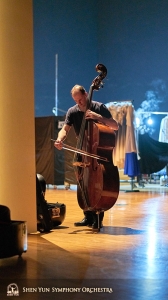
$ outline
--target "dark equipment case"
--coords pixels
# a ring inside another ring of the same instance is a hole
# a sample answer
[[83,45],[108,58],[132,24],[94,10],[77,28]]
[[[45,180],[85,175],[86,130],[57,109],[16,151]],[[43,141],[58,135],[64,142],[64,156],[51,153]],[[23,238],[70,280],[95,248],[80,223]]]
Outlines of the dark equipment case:
[[36,191],[37,211],[37,230],[41,232],[48,232],[58,226],[61,225],[65,218],[66,212],[66,207],[64,204],[60,203],[48,203],[45,199],[44,195],[45,195],[46,188],[46,184],[43,176],[37,173],[36,178]]
[[27,252],[27,225],[26,221],[19,221],[11,220],[10,217],[10,210],[7,206],[1,205],[0,206],[0,254],[0,258],[6,258],[17,255],[21,256],[23,252]]

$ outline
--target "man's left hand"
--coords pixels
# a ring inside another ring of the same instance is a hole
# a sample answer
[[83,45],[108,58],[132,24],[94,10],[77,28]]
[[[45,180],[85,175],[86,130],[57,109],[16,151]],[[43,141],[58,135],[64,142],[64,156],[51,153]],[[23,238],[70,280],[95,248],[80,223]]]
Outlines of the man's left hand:
[[100,116],[100,115],[88,109],[85,114],[85,119],[88,119],[99,120]]

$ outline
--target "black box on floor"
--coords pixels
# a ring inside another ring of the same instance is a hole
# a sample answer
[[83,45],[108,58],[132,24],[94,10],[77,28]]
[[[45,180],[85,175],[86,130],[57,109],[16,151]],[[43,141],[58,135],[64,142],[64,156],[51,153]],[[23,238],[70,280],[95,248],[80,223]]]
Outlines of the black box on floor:
[[16,221],[12,220],[7,224],[1,224],[0,227],[0,258],[5,258],[17,255],[21,257],[22,253],[27,251],[27,225],[26,221]]
[[58,203],[47,203],[49,212],[53,223],[53,226],[56,227],[60,225],[61,225],[65,218],[66,212],[66,208],[65,204],[60,203],[56,202]]
[[37,224],[37,229],[41,232],[45,232],[49,231],[52,229],[60,225],[61,225],[65,218],[66,212],[66,205],[61,203],[48,203],[45,199],[45,204],[47,208],[49,217],[51,219],[51,223],[50,228],[49,230],[45,228],[44,216],[42,213],[38,213]]

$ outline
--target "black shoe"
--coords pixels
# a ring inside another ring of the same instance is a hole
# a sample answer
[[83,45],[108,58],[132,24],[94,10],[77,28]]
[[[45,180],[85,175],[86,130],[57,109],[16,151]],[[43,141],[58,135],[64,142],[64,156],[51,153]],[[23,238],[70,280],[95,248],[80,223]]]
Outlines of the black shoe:
[[92,226],[92,223],[88,221],[90,220],[86,219],[88,218],[84,218],[83,220],[79,222],[75,222],[74,225],[75,226]]

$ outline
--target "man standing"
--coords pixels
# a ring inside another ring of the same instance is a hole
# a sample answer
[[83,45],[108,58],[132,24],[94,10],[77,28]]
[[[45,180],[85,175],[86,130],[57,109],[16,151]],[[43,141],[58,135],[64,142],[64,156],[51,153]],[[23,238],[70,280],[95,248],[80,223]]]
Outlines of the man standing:
[[[85,112],[85,119],[88,120],[90,119],[103,124],[109,127],[114,130],[118,130],[118,125],[116,121],[112,117],[109,111],[105,105],[101,103],[95,101],[91,101],[90,109],[87,109],[87,100],[88,94],[83,86],[79,85],[75,85],[71,91],[71,95],[76,104],[72,107],[68,109],[66,116],[65,121],[63,128],[59,131],[58,136],[54,144],[57,149],[62,150],[63,142],[67,136],[71,126],[73,126],[77,137],[79,136],[82,120]],[[98,218],[95,212],[89,211],[84,212],[85,217],[82,221],[73,223],[76,226],[92,226],[93,230],[98,228]],[[100,227],[102,227],[102,223],[104,215],[104,212],[100,212],[99,221],[100,219]]]

